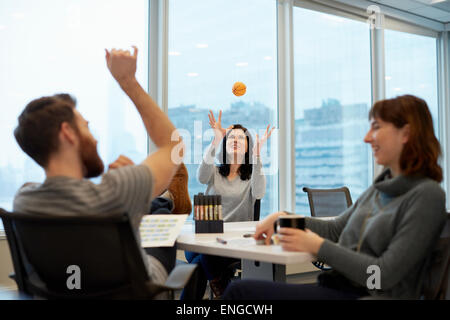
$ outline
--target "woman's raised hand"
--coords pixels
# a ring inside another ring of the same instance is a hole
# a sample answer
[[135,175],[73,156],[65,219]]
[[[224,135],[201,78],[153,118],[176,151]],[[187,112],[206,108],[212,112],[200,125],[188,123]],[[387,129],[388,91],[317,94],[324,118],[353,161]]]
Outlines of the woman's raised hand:
[[259,156],[260,154],[261,149],[264,144],[270,137],[275,127],[272,127],[270,130],[270,123],[267,127],[265,132],[263,136],[260,139],[258,134],[256,134],[256,142],[253,151],[254,155]]
[[222,112],[220,109],[218,119],[217,123],[212,110],[210,110],[208,115],[209,119],[209,123],[215,134],[214,144],[217,146],[221,141],[225,135],[226,133],[226,129],[222,128],[221,121]]

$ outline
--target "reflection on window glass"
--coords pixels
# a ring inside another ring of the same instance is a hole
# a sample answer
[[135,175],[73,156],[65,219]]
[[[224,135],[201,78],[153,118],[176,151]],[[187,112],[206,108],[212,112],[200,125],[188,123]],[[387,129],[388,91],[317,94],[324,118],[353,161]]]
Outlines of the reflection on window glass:
[[438,100],[437,77],[437,43],[435,38],[428,37],[389,30],[385,30],[385,59],[386,71],[385,75],[386,91],[386,97],[390,98],[406,94],[410,94],[418,96],[426,101],[432,114],[436,136],[438,136]]
[[368,112],[371,102],[370,43],[369,26],[364,23],[331,15],[298,8],[294,8],[294,52],[295,74],[295,136],[296,172],[296,212],[309,215],[309,207],[306,193],[302,192],[302,187],[325,189],[345,186],[349,188],[354,202],[368,186],[371,180],[371,159],[368,146],[364,144],[363,139],[368,127]]
[[[193,1],[171,0],[169,11],[169,85],[168,92],[169,116],[177,128],[183,130],[188,151],[185,158],[189,174],[189,191],[191,196],[206,190],[206,186],[199,183],[196,177],[196,172],[204,151],[211,141],[213,136],[206,134],[209,127],[208,110],[213,110],[217,119],[218,111],[223,109],[222,124],[225,128],[232,124],[240,124],[257,134],[269,124],[277,126],[277,91],[276,0],[197,0]],[[277,156],[272,150],[277,137],[272,136],[262,153],[262,161],[266,170],[267,188],[261,207],[261,217],[276,210],[278,206],[278,192],[277,188],[278,172],[273,173]],[[232,95],[232,85],[239,80],[247,85],[247,93],[239,97]]]
[[147,56],[148,4],[146,0],[126,2],[115,0],[73,0],[57,1],[49,0],[37,1],[15,0],[2,0],[0,4],[0,73],[0,90],[2,114],[0,118],[0,134],[2,138],[0,144],[0,207],[11,210],[14,194],[21,185],[29,181],[42,182],[44,178],[44,171],[21,151],[14,138],[13,131],[17,124],[17,117],[29,101],[42,96],[65,92],[73,94],[78,100],[78,109],[90,123],[91,130],[99,141],[99,152],[106,166],[121,154],[127,155],[136,162],[142,161],[147,153],[147,136],[137,112],[131,102],[123,93],[106,68],[104,48],[129,48],[133,45],[139,46],[138,79],[144,88],[147,86]]

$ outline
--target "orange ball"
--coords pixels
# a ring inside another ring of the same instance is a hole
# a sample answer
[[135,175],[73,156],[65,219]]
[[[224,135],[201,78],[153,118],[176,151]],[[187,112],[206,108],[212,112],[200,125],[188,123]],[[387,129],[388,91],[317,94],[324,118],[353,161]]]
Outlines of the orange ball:
[[245,94],[246,92],[246,85],[244,83],[240,82],[235,82],[233,86],[232,91],[235,96],[241,96]]

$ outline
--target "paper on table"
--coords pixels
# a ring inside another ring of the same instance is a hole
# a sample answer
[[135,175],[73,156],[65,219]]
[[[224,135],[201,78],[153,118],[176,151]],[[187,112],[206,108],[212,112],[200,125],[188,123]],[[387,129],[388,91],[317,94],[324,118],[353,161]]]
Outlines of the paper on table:
[[188,215],[170,215],[147,215],[142,219],[140,227],[141,246],[145,248],[154,247],[169,247],[174,245],[176,239],[180,233],[183,225],[188,216]]

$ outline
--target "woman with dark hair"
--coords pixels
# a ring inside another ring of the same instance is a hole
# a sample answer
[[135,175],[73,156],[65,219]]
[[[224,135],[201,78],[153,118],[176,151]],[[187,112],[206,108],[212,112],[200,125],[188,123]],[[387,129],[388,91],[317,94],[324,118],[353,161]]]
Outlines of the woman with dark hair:
[[[445,194],[439,184],[442,180],[442,170],[438,163],[441,152],[440,144],[434,134],[432,118],[425,100],[409,95],[376,102],[369,113],[370,128],[363,141],[371,145],[377,164],[384,166],[384,170],[354,204],[335,219],[326,221],[313,218],[305,218],[306,231],[284,227],[279,230],[279,239],[283,250],[290,251],[308,252],[333,269],[320,275],[318,284],[309,285],[273,283],[261,281],[243,281],[230,283],[224,295],[225,299],[356,299],[365,295],[401,299],[418,299],[421,295],[421,290],[431,251],[440,235],[446,219]],[[258,224],[254,239],[266,239],[266,245],[271,242],[274,221],[287,212],[278,212],[272,214]]]
[[[268,126],[264,135],[261,139],[256,134],[256,143],[254,146],[251,136],[246,128],[239,124],[232,125],[227,129],[222,128],[221,123],[221,110],[217,123],[211,110],[209,115],[210,126],[214,129],[215,137],[207,151],[198,170],[198,178],[200,183],[207,184],[206,194],[210,195],[217,194],[222,195],[223,217],[225,222],[248,221],[253,220],[253,209],[255,201],[262,198],[265,192],[266,182],[262,169],[260,154],[261,147],[271,135],[273,130]],[[221,151],[218,156],[220,164],[217,167],[214,162],[216,154],[216,149],[222,144]]]
[[[198,170],[198,178],[201,184],[207,184],[206,195],[221,195],[223,218],[224,222],[253,221],[254,213],[254,204],[257,199],[262,199],[265,193],[266,181],[262,168],[260,156],[261,148],[271,135],[274,128],[270,129],[270,124],[267,128],[263,137],[256,136],[256,142],[254,146],[251,136],[246,128],[239,124],[232,125],[227,130],[221,127],[221,110],[217,122],[211,110],[209,115],[210,126],[214,129],[215,137],[207,151]],[[207,278],[210,282],[211,288],[216,296],[221,296],[232,276],[227,267],[234,262],[239,260],[228,258],[199,254],[191,252],[185,252],[188,262],[199,264],[194,280],[187,285],[182,298],[187,299],[200,299],[204,296]],[[218,156],[220,164],[215,166],[216,151],[222,143],[222,150]]]

